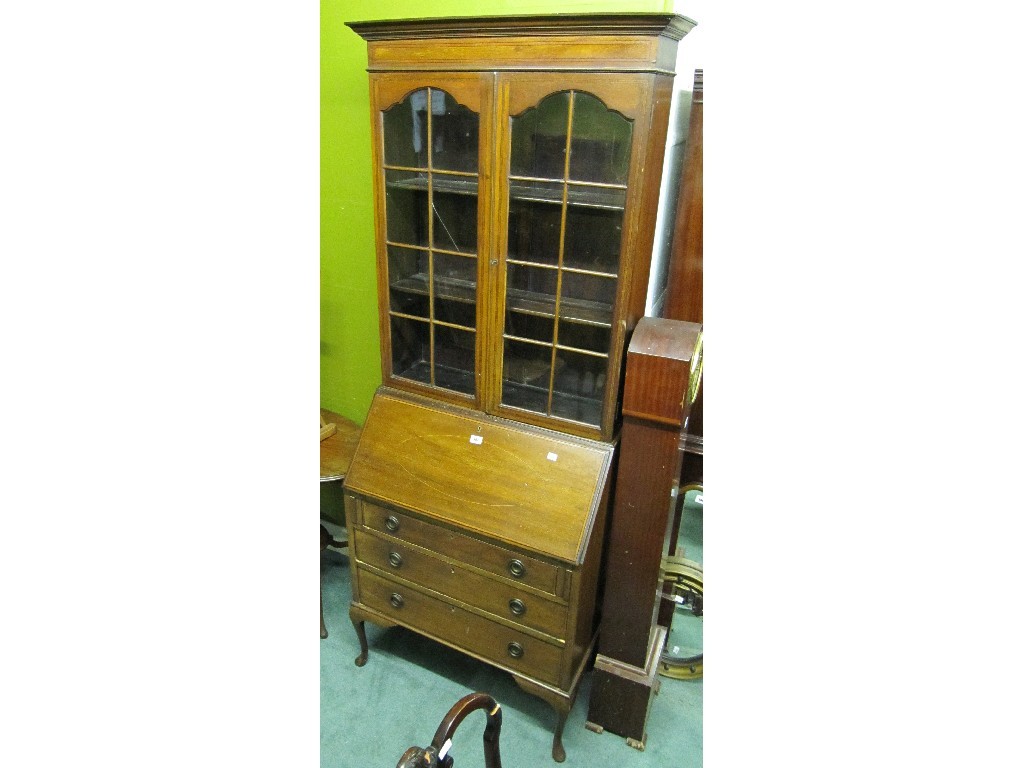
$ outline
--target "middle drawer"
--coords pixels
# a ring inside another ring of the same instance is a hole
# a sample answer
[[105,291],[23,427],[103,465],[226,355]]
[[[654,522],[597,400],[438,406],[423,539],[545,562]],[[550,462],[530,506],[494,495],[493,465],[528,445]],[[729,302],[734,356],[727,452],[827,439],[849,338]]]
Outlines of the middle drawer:
[[565,639],[567,606],[540,597],[535,594],[520,590],[509,584],[491,579],[441,559],[415,546],[381,537],[363,529],[356,529],[354,553],[358,559],[365,563],[495,615],[547,634],[557,639]]

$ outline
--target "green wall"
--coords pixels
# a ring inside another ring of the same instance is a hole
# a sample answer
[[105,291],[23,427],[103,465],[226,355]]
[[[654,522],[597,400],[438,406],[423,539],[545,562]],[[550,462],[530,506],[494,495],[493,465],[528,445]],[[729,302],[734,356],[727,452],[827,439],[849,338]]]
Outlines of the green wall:
[[374,392],[381,380],[377,315],[370,138],[369,91],[366,70],[366,43],[343,24],[347,21],[422,17],[630,11],[671,12],[674,0],[570,0],[556,3],[525,0],[321,0],[321,273],[320,296],[321,332],[320,405],[362,424]]

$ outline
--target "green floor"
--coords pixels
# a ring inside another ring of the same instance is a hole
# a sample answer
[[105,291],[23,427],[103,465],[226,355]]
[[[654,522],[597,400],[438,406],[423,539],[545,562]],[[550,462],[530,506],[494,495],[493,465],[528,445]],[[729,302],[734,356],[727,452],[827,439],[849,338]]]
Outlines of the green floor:
[[[408,746],[427,746],[444,713],[463,695],[477,690],[491,694],[503,707],[500,745],[503,768],[532,768],[557,765],[551,758],[551,743],[556,717],[552,707],[520,690],[509,675],[401,628],[382,629],[366,623],[370,659],[362,669],[353,665],[360,648],[346,611],[351,595],[347,554],[329,550],[322,556],[323,602],[329,637],[321,641],[321,768],[393,768]],[[597,734],[584,728],[591,684],[590,672],[584,675],[581,688],[563,734],[567,766],[595,766],[611,760],[613,765],[658,768],[691,768],[702,765],[702,679],[680,680],[661,677],[662,686],[648,717],[646,749],[642,752],[627,746],[624,739],[610,733]],[[457,768],[484,768],[482,737],[485,715],[473,712],[458,728],[451,751]],[[687,494],[680,540],[687,558],[702,562],[702,506],[693,492]],[[687,642],[701,642],[699,621],[695,634],[682,625],[672,636],[687,636]]]

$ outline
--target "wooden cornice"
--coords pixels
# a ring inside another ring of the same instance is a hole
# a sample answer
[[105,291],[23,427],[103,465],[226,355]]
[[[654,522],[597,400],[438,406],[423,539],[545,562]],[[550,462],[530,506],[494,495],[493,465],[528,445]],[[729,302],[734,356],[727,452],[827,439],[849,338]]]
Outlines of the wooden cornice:
[[697,24],[693,20],[675,14],[653,13],[599,13],[595,14],[570,14],[436,18],[345,22],[349,27],[367,41],[398,39],[421,39],[462,37],[491,37],[576,34],[583,35],[650,35],[679,40]]

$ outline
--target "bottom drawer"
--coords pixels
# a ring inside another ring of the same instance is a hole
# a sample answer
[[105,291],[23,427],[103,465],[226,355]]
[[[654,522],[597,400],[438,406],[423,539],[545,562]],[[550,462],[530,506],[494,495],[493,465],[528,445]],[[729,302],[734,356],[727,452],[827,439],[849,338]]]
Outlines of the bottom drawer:
[[442,601],[360,569],[358,574],[359,596],[363,604],[413,629],[430,635],[463,650],[468,651],[494,663],[548,683],[557,686],[562,652],[561,648],[529,636]]

